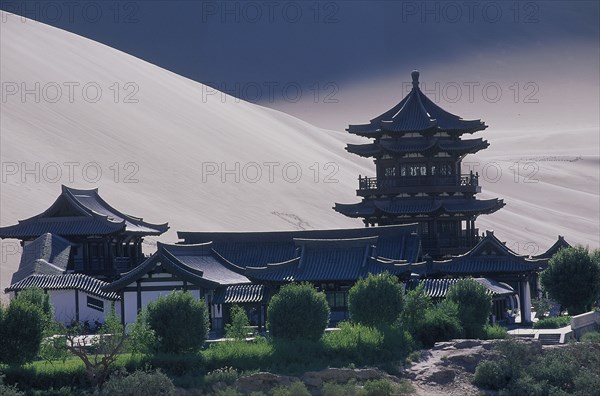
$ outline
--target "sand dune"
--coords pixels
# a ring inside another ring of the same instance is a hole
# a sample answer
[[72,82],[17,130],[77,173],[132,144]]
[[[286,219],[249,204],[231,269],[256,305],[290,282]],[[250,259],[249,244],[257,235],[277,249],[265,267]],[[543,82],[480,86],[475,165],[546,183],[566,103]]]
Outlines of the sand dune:
[[[5,226],[38,213],[48,207],[60,192],[60,184],[81,188],[98,188],[105,199],[119,209],[154,222],[170,222],[171,229],[161,240],[176,241],[175,230],[250,230],[349,227],[362,225],[360,221],[343,217],[330,209],[334,202],[354,202],[358,174],[374,175],[373,162],[345,153],[344,144],[361,140],[344,133],[320,129],[289,115],[230,97],[109,47],[40,23],[10,17],[0,25],[1,70],[2,86],[1,131],[2,181],[1,185],[0,224]],[[569,145],[561,144],[566,135],[554,134],[548,144],[539,144],[535,134],[484,134],[492,145],[486,152],[465,161],[477,161],[480,168],[493,161],[504,171],[496,182],[491,174],[481,182],[486,196],[504,197],[507,207],[479,221],[480,229],[494,228],[499,236],[523,251],[525,243],[531,242],[542,251],[561,233],[571,242],[598,246],[599,183],[598,130],[574,131]],[[13,254],[14,241],[3,241],[1,284],[3,288],[17,265],[19,254]],[[528,161],[536,163],[535,183],[516,182],[509,168],[516,162],[523,167]]]

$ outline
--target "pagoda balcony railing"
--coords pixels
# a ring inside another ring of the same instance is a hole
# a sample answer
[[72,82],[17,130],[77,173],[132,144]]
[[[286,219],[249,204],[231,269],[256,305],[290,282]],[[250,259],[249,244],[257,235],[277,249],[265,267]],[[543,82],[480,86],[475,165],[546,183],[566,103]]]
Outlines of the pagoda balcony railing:
[[426,187],[432,187],[436,190],[442,191],[446,187],[458,187],[457,191],[466,191],[479,192],[478,174],[462,174],[459,178],[452,176],[417,176],[395,177],[380,179],[373,177],[365,177],[359,176],[359,191],[371,191],[380,190],[385,193],[385,190],[398,189],[409,187],[418,187],[427,190],[431,190]]

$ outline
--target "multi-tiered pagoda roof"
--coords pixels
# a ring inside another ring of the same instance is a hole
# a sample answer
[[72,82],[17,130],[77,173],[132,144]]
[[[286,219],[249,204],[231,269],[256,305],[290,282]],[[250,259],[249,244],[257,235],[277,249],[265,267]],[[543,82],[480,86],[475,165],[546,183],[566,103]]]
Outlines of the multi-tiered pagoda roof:
[[[424,251],[428,252],[428,245],[437,245],[437,239],[444,239],[444,244],[455,249],[446,253],[458,254],[475,245],[479,236],[473,222],[478,215],[492,213],[504,206],[501,199],[476,200],[475,195],[481,191],[478,173],[461,174],[461,161],[466,155],[475,153],[488,147],[489,143],[482,138],[462,139],[462,134],[470,134],[486,129],[487,125],[480,120],[465,120],[444,110],[424,95],[419,86],[419,72],[412,71],[412,89],[409,94],[391,109],[372,119],[368,124],[351,125],[346,129],[350,133],[373,139],[370,143],[347,145],[346,150],[351,153],[374,159],[377,177],[360,177],[357,195],[363,198],[361,202],[352,204],[335,203],[335,210],[349,217],[362,218],[366,226],[397,224],[419,223],[419,230],[424,240]],[[439,236],[440,231],[446,234]]]

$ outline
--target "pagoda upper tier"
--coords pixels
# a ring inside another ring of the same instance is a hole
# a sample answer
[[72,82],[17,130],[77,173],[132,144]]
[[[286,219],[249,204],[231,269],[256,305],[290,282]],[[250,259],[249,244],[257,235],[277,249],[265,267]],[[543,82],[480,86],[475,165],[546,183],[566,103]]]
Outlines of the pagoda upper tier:
[[460,117],[450,113],[441,108],[423,94],[419,87],[419,71],[412,71],[412,90],[404,99],[391,109],[371,120],[369,124],[350,125],[346,130],[351,133],[362,136],[376,138],[384,135],[395,136],[401,136],[407,133],[417,133],[432,136],[438,133],[445,133],[458,136],[464,133],[473,133],[488,128],[482,120],[464,120]]

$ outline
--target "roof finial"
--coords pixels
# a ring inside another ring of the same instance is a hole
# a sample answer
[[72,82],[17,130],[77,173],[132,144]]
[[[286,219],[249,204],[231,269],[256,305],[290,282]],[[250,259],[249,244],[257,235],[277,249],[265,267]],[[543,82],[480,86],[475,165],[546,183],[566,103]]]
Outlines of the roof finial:
[[418,70],[413,70],[411,74],[412,78],[412,82],[413,88],[417,88],[419,85],[419,76],[420,74]]

